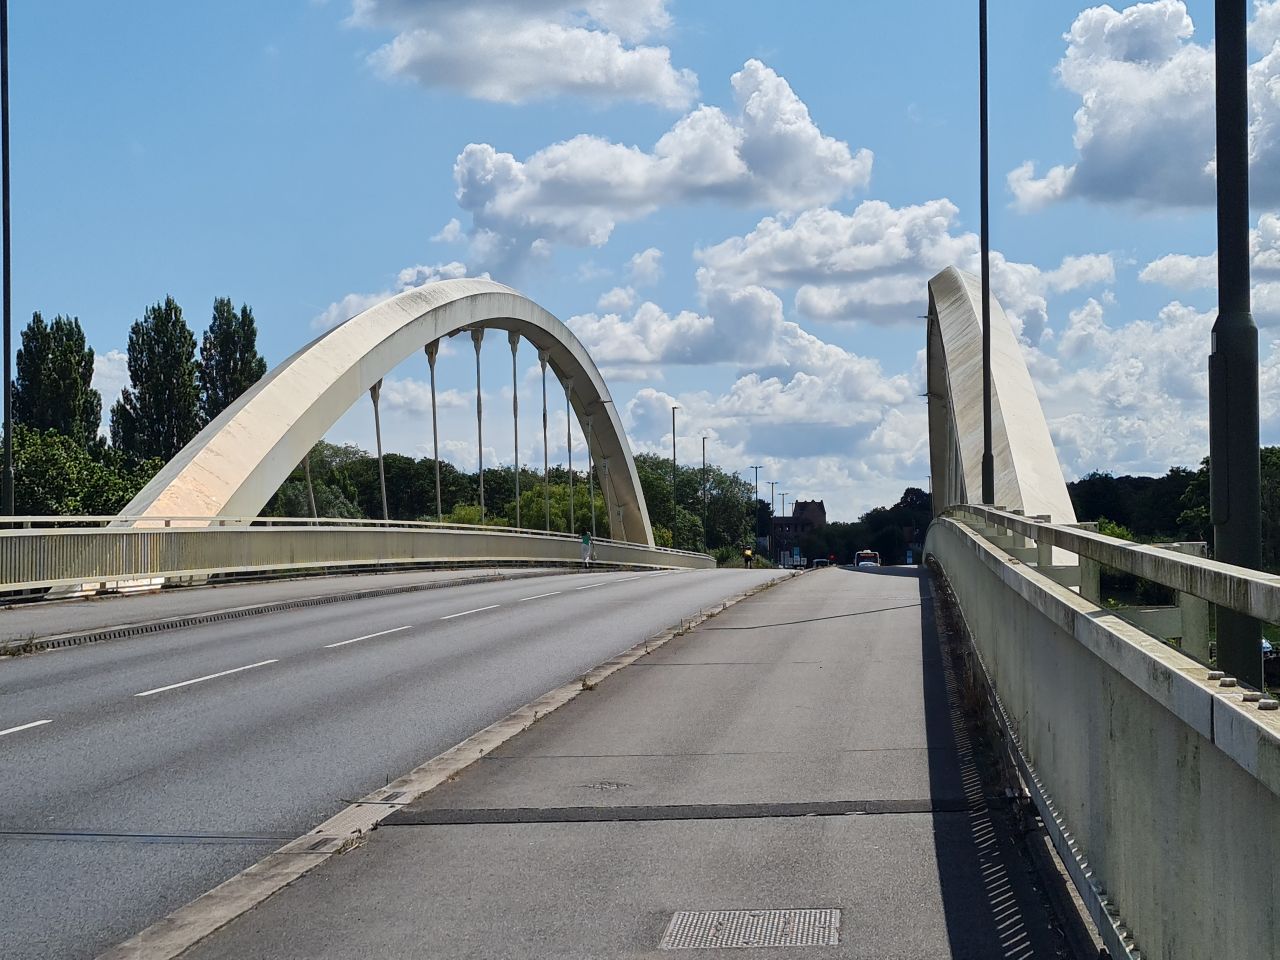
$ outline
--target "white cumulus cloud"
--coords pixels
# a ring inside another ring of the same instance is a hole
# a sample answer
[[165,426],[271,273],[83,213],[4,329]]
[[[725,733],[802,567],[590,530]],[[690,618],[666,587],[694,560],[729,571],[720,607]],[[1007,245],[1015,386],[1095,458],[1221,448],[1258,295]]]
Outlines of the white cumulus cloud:
[[753,59],[731,78],[737,108],[732,115],[715,106],[700,106],[677,121],[649,150],[586,134],[542,148],[522,161],[486,143],[470,143],[455,160],[454,173],[458,204],[472,216],[473,257],[488,266],[520,261],[534,244],[556,242],[580,246],[600,246],[607,242],[618,223],[642,219],[662,207],[708,201],[796,210],[842,198],[868,183],[873,161],[870,150],[851,151],[847,144],[823,134],[788,83],[764,64]]
[[[1008,173],[1007,183],[1019,209],[1034,210],[1062,198],[1081,197],[1104,202],[1131,201],[1146,207],[1207,205],[1214,201],[1215,112],[1214,107],[1214,54],[1211,44],[1194,42],[1195,26],[1182,0],[1154,0],[1117,10],[1106,4],[1081,11],[1066,36],[1067,49],[1056,70],[1064,88],[1080,96],[1073,141],[1077,156],[1073,163],[1054,166],[1039,178],[1030,160]],[[1249,65],[1251,185],[1254,201],[1269,202],[1280,195],[1280,4],[1271,0],[1256,4],[1250,37],[1261,56]]]
[[394,30],[394,37],[371,56],[371,63],[387,76],[409,78],[429,88],[444,88],[483,100],[516,104],[563,94],[603,101],[640,101],[668,108],[685,108],[697,98],[697,76],[690,70],[673,67],[668,47],[646,43],[672,26],[665,0],[441,0],[355,0],[352,22],[359,26]]

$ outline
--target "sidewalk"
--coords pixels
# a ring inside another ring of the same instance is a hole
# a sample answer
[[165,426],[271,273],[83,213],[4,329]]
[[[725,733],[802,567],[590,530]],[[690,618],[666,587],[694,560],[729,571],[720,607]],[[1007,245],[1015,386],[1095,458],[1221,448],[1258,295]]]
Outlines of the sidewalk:
[[[383,823],[363,846],[329,861],[184,954],[184,958],[627,958],[671,955],[660,946],[677,911],[839,910],[838,944],[825,946],[756,946],[751,960],[804,956],[874,958],[1043,958],[1069,955],[1011,826],[1013,817],[984,776],[985,762],[971,750],[971,732],[954,706],[950,667],[936,637],[928,578],[912,567],[877,571],[823,570],[783,584],[738,605],[604,682]],[[705,926],[666,944],[724,946],[742,928],[767,938],[763,916]],[[800,913],[773,928],[782,941],[834,939],[833,920]]]

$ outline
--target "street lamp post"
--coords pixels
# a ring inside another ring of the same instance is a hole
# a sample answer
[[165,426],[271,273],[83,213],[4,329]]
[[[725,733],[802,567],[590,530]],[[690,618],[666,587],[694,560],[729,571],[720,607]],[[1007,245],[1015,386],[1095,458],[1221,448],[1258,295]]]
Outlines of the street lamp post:
[[[1249,135],[1247,15],[1246,0],[1217,0],[1215,42],[1216,76],[1216,142],[1219,315],[1213,327],[1209,371],[1210,483],[1215,559],[1256,570],[1261,566],[1260,506],[1258,332],[1250,311],[1250,240],[1248,191]],[[1217,665],[1221,670],[1256,688],[1263,686],[1260,624],[1248,616],[1220,607],[1216,609]]]
[[703,435],[702,440],[702,516],[704,540],[703,542],[704,550],[707,546],[707,473],[706,450],[707,437]]
[[759,491],[759,471],[764,465],[751,465],[754,475],[754,498],[752,506],[752,521],[753,540],[758,540],[760,533],[758,517]]
[[981,468],[982,502],[988,505],[994,504],[994,475],[992,425],[991,340],[989,240],[989,188],[987,28],[987,0],[979,0],[980,66],[980,132],[981,280],[983,407],[983,455]]
[[2,200],[2,225],[3,235],[0,239],[3,245],[3,421],[3,511],[6,516],[14,515],[15,479],[13,464],[12,385],[11,248],[10,209],[9,93],[8,88],[8,0],[0,0],[0,169]]
[[672,405],[672,504],[673,508],[672,523],[672,546],[676,548],[676,534],[678,513],[677,484],[676,419],[676,411],[681,408],[677,405]]

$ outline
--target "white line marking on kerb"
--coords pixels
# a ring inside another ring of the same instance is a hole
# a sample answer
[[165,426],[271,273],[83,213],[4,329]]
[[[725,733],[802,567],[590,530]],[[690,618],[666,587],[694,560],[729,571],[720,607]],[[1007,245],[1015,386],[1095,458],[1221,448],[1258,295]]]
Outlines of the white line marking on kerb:
[[521,598],[518,602],[522,602],[544,598],[552,596],[559,595],[562,591],[552,591],[554,592],[545,593],[529,597]]
[[0,736],[4,736],[10,734],[51,723],[52,719],[39,720],[2,730],[0,730]]
[[468,615],[493,609],[502,605],[500,603],[486,606],[449,615],[439,618],[442,620],[448,620]]
[[275,658],[205,676],[172,684],[135,694],[134,697],[145,697],[217,678],[271,664],[278,662]]
[[412,628],[412,625],[406,625],[347,640],[325,645],[325,648],[333,648],[361,641],[402,631]]

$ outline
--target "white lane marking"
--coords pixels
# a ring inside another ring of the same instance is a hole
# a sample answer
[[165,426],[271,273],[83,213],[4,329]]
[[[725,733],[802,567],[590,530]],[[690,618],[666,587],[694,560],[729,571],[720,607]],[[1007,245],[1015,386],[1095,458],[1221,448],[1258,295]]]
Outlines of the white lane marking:
[[412,628],[412,625],[406,625],[347,640],[325,645],[325,648],[333,648],[373,638],[398,632]]
[[605,585],[614,581],[601,581],[574,588],[577,590],[583,590]]
[[637,580],[642,578],[642,576],[632,576],[634,577],[622,578],[613,582],[619,583],[632,581]]
[[439,618],[442,620],[447,620],[493,609],[502,605],[500,603],[486,606],[449,615]]
[[660,577],[669,575],[674,571],[662,571],[664,572],[654,573],[647,576],[654,577]]
[[275,658],[205,676],[164,686],[135,694],[134,697],[145,697],[232,674],[279,662]]
[[0,736],[3,736],[24,730],[44,725],[52,722],[51,718],[27,723],[0,731]]
[[522,602],[544,598],[552,596],[559,595],[562,591],[552,591],[554,592],[545,593],[529,597],[521,598],[518,602]]

